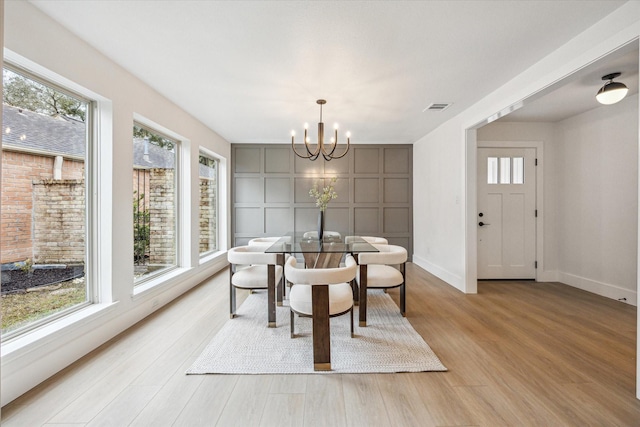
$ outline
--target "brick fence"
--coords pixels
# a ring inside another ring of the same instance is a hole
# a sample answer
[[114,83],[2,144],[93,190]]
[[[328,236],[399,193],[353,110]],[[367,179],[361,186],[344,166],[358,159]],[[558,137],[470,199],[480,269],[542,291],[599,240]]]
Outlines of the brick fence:
[[[21,261],[34,258],[32,243],[34,225],[32,220],[34,208],[32,187],[34,180],[48,180],[53,178],[53,171],[54,157],[4,150],[2,150],[2,180],[1,203],[2,209],[0,221],[0,241],[1,245],[0,262],[7,263]],[[82,179],[84,174],[84,162],[65,159],[64,174],[63,178],[69,180]]]
[[[63,180],[52,180],[53,157],[2,150],[2,206],[0,238],[0,263],[12,263],[30,259],[36,264],[51,263],[76,264],[85,263],[85,205],[84,162],[65,159]],[[145,193],[144,208],[148,209],[151,218],[149,264],[166,265],[176,264],[175,194],[173,169],[154,168],[133,171],[134,183],[144,175],[144,184],[138,190]],[[209,208],[216,203],[215,197],[216,181],[207,179],[200,179],[200,253],[216,249],[216,214]]]
[[200,226],[199,247],[200,254],[218,249],[216,237],[217,229],[217,209],[215,209],[217,203],[216,194],[216,188],[217,184],[215,181],[207,179],[200,179],[200,203],[199,222]]
[[34,264],[79,264],[84,263],[85,257],[85,191],[84,180],[44,180],[33,182],[33,260]]
[[156,265],[172,265],[176,263],[176,249],[175,198],[174,169],[168,169],[154,168],[150,170],[149,183],[149,205],[150,227],[150,253],[149,264]]

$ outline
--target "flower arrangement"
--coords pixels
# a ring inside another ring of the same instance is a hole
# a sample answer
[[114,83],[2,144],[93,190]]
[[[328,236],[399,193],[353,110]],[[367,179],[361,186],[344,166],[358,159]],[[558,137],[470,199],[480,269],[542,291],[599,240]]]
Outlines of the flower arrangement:
[[313,187],[309,191],[309,196],[316,200],[316,206],[319,207],[321,212],[325,211],[329,202],[332,200],[337,198],[338,196],[334,189],[334,185],[337,181],[337,177],[333,177],[330,181],[329,185],[324,187],[320,188],[319,181],[315,183]]

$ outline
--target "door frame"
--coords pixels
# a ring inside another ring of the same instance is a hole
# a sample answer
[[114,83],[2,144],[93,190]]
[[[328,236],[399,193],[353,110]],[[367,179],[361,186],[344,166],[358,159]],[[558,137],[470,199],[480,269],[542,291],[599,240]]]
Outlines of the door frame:
[[544,220],[545,216],[544,199],[544,141],[477,141],[477,128],[467,130],[467,143],[466,192],[467,208],[465,224],[467,238],[466,263],[466,293],[477,293],[477,261],[478,257],[477,240],[477,225],[476,221],[478,212],[477,199],[477,157],[478,148],[535,148],[538,162],[536,173],[536,207],[538,214],[536,225],[536,259],[538,263],[535,272],[535,281],[556,281],[555,275],[551,272],[547,273],[545,269],[544,256]]

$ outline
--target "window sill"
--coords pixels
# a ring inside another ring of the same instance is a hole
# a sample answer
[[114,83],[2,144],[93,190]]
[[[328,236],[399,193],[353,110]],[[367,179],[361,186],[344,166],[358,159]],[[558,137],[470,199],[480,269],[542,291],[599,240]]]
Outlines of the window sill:
[[168,286],[176,282],[176,278],[182,276],[187,272],[191,270],[191,268],[182,268],[178,267],[142,283],[134,286],[132,297],[134,301],[143,296],[151,293],[155,290],[159,291]]
[[104,304],[95,304],[54,321],[2,343],[0,354],[3,364],[9,360],[6,359],[12,359],[51,343],[60,340],[66,335],[72,334],[78,329],[84,327],[88,321],[92,321],[115,311],[118,302]]

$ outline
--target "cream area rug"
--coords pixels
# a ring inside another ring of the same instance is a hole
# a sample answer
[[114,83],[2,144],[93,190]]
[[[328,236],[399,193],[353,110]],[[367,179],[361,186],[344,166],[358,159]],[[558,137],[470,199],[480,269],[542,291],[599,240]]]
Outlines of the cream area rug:
[[330,319],[332,371],[313,371],[313,351],[310,318],[295,317],[296,338],[290,338],[289,312],[288,306],[277,307],[277,328],[267,328],[267,311],[266,290],[250,294],[237,311],[237,317],[228,321],[216,335],[189,369],[186,374],[299,374],[322,373],[376,373],[446,371],[445,367],[427,344],[406,319],[401,316],[398,308],[389,295],[380,291],[368,292],[368,327],[358,327],[357,306],[354,310],[355,338],[351,338],[349,313]]

